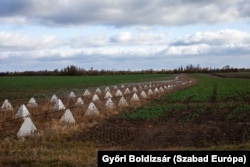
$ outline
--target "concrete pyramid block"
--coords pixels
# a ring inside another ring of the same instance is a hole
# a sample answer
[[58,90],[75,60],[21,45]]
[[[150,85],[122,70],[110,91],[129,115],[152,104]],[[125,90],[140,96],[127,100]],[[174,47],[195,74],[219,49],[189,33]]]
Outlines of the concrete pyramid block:
[[128,89],[130,88],[126,88],[124,92],[124,95],[130,94],[132,92]]
[[75,105],[78,106],[85,104],[84,103],[82,98],[80,97],[78,97],[76,102]]
[[27,105],[29,107],[37,107],[38,106],[36,101],[34,97],[32,97],[29,101]]
[[91,94],[89,90],[87,89],[86,89],[83,95],[84,96],[90,96]]
[[57,99],[56,104],[55,102],[54,109],[57,110],[64,110],[65,108],[64,104],[62,103],[61,99]]
[[115,105],[111,99],[112,98],[108,98],[105,104],[106,108],[109,109],[114,109],[115,107]]
[[19,130],[17,134],[17,137],[23,137],[30,136],[39,135],[38,131],[36,127],[32,121],[30,117],[26,117],[25,116],[24,121]]
[[97,114],[99,114],[99,112],[97,108],[93,102],[90,102],[90,103],[85,113],[86,116]]
[[137,102],[135,101],[140,101],[140,99],[136,93],[134,93],[130,100],[130,101]]
[[128,107],[128,104],[125,98],[124,97],[120,97],[122,98],[119,100],[118,106],[121,107]]
[[115,94],[116,97],[120,97],[123,96],[123,95],[120,89],[118,89]]
[[95,92],[100,95],[102,92],[100,88],[97,88]]
[[138,92],[138,90],[135,86],[134,88],[133,86],[132,91],[134,93]]
[[108,90],[105,95],[104,99],[112,98],[112,95]]
[[160,87],[159,90],[160,93],[164,93],[164,91],[163,87]]
[[146,97],[147,99],[147,96],[145,92],[146,91],[141,91],[140,97],[145,99]]
[[13,111],[13,108],[11,104],[8,99],[5,99],[1,107],[1,110],[4,111]]
[[71,111],[69,110],[71,109],[67,109],[61,118],[61,120],[59,121],[66,123],[73,124],[77,123],[76,122]]
[[58,99],[56,95],[55,94],[53,95],[52,96],[50,100],[51,103],[55,103],[57,100]]
[[95,101],[99,101],[100,99],[98,95],[96,94],[94,94],[92,98],[93,103]]
[[74,92],[72,91],[71,91],[68,98],[75,98],[76,96]]
[[148,90],[147,95],[150,96],[154,95],[154,94],[151,88],[149,89]]
[[23,104],[19,107],[18,111],[15,116],[17,118],[22,118],[30,116],[30,113],[24,104]]
[[154,90],[155,95],[156,94],[159,94],[159,89],[156,87]]
[[108,86],[107,86],[104,91],[106,92],[111,90],[110,89]]

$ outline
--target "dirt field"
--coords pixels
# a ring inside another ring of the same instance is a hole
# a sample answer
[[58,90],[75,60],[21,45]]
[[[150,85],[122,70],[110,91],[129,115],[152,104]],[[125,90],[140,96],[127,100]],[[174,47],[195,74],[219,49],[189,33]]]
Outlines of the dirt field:
[[[241,122],[234,122],[225,120],[225,112],[221,112],[213,115],[208,111],[204,113],[196,119],[191,120],[185,123],[181,123],[181,121],[190,111],[184,111],[177,114],[175,113],[168,113],[156,120],[131,120],[115,117],[109,119],[85,132],[76,135],[70,140],[93,141],[97,142],[100,149],[110,149],[117,148],[142,150],[175,149],[188,147],[195,148],[202,148],[214,146],[242,144],[250,139],[250,123],[245,121]],[[246,149],[239,146],[239,149]]]

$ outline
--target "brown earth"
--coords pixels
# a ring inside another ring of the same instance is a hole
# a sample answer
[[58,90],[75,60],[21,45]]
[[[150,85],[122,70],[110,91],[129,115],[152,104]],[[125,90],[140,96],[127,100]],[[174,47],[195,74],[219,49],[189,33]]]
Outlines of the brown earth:
[[250,124],[247,118],[241,122],[237,121],[230,121],[225,118],[227,111],[216,112],[214,115],[211,111],[206,111],[199,115],[199,117],[191,118],[187,121],[183,121],[186,115],[193,111],[185,111],[177,113],[171,113],[167,112],[162,116],[156,120],[138,120],[124,119],[117,116],[108,119],[94,127],[91,128],[86,131],[76,135],[72,138],[75,140],[88,141],[95,141],[100,149],[108,149],[117,148],[126,149],[147,150],[170,149],[175,149],[188,147],[195,148],[202,148],[214,146],[243,144],[250,141]]

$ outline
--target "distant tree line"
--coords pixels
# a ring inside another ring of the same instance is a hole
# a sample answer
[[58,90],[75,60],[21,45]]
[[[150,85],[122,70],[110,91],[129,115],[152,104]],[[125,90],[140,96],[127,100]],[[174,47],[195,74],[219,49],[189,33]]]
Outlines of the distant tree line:
[[189,64],[191,65],[187,65],[184,67],[182,66],[178,68],[173,70],[174,73],[210,73],[227,72],[235,72],[250,71],[250,69],[248,68],[235,68],[231,67],[228,65],[225,66],[221,68],[202,67],[199,64],[195,66],[196,65]]
[[60,70],[56,69],[52,71],[47,70],[35,71],[31,71],[17,72],[19,71],[11,72],[0,72],[0,76],[79,76],[100,75],[117,75],[138,74],[164,74],[169,73],[167,74],[174,73],[208,73],[229,72],[250,71],[250,68],[232,68],[228,65],[221,68],[201,67],[199,65],[194,66],[196,65],[189,64],[191,65],[186,65],[185,67],[181,66],[179,68],[172,70],[165,69],[159,70],[150,69],[144,70],[135,71],[127,70],[103,70],[105,69],[100,70],[96,70],[92,68],[88,70],[87,70],[83,68],[77,67],[73,65],[68,66]]

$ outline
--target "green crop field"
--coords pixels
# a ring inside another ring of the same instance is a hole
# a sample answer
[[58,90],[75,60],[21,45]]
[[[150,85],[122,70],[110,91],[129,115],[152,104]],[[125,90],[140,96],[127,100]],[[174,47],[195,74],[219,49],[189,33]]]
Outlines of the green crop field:
[[198,84],[190,88],[180,91],[175,92],[169,95],[164,98],[160,99],[154,101],[150,104],[132,112],[127,112],[120,116],[124,118],[143,119],[155,119],[167,113],[171,113],[173,116],[175,112],[185,111],[189,111],[191,112],[179,121],[186,121],[189,119],[197,117],[204,112],[208,111],[209,113],[214,114],[217,112],[225,112],[225,119],[239,121],[250,121],[250,79],[230,78],[226,78],[214,77],[210,75],[206,74],[190,74],[189,76],[198,80]]
[[38,95],[43,93],[48,94],[52,94],[59,91],[68,91],[76,89],[81,90],[86,88],[99,86],[106,85],[113,85],[125,83],[132,83],[146,81],[158,80],[162,80],[167,79],[173,75],[165,74],[139,74],[137,75],[112,75],[106,76],[108,75],[102,76],[10,76],[0,77],[0,91],[1,89],[0,97],[0,101],[3,101],[5,99],[9,99],[10,101],[14,101],[17,99],[28,99],[35,95]]
[[235,78],[250,78],[250,72],[224,72],[222,73],[213,73],[216,75],[224,77]]
[[[203,150],[212,150],[216,149],[221,150],[250,150],[250,79],[245,79],[237,77],[231,78],[220,77],[208,74],[189,74],[188,76],[197,80],[197,84],[185,89],[177,91],[159,99],[152,100],[150,104],[136,109],[130,109],[123,113],[119,116],[120,122],[132,122],[132,126],[135,122],[139,122],[145,126],[155,127],[155,130],[150,130],[150,139],[157,139],[155,144],[146,139],[142,142],[147,144],[146,148],[161,148],[167,145],[170,147],[179,147],[186,146],[196,147],[191,149],[201,148]],[[137,132],[139,136],[144,136],[146,132],[141,134]],[[162,143],[157,140],[159,136]],[[133,141],[136,143],[141,141]]]

